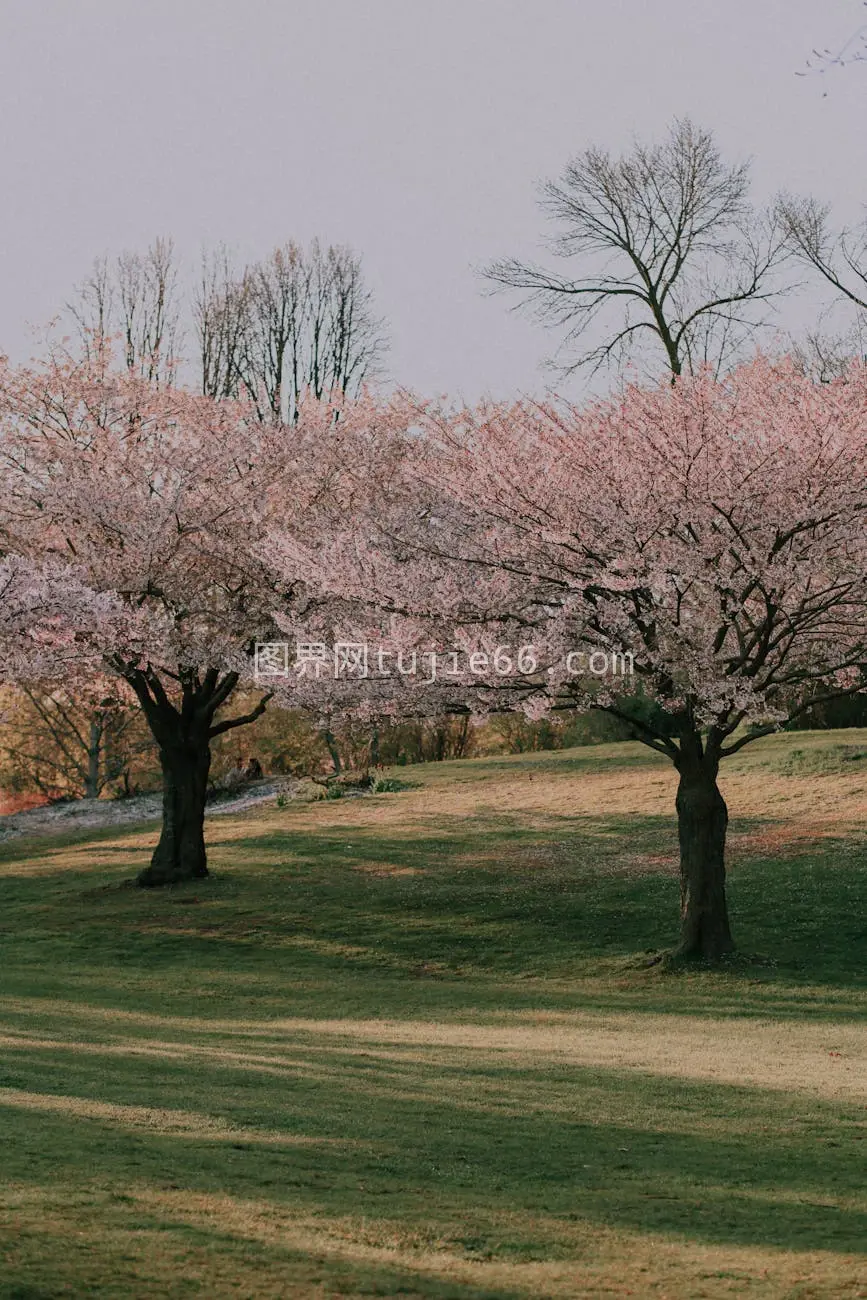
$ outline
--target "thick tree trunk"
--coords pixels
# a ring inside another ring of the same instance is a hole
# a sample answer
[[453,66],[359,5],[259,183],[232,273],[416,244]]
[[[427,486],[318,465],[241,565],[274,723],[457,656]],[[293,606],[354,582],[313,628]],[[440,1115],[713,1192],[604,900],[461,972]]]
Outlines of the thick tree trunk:
[[159,749],[163,778],[163,823],[161,837],[148,867],[139,874],[137,884],[148,887],[163,886],[208,876],[204,838],[204,816],[211,756],[210,743],[217,736],[255,721],[264,711],[271,695],[267,693],[249,713],[215,722],[215,715],[231,696],[239,680],[234,670],[221,675],[215,666],[202,671],[186,666],[169,676],[180,685],[178,702],[172,702],[157,670],[151,664],[144,668],[115,659],[111,665],[121,672],[136,693]]
[[163,823],[160,839],[148,867],[139,874],[138,883],[142,886],[158,886],[206,877],[208,873],[204,837],[204,816],[211,755],[207,737],[188,737],[180,743],[161,748],[160,755],[163,778]]
[[727,911],[724,856],[728,815],[726,805],[717,785],[719,757],[702,749],[701,737],[695,734],[681,738],[680,758],[677,764],[680,778],[676,801],[680,849],[681,895],[681,939],[674,956],[681,959],[717,962],[734,949]]
[[103,727],[100,719],[93,719],[90,723],[87,756],[87,772],[85,782],[85,798],[94,799],[98,798],[100,791],[100,762],[102,753],[103,737]]

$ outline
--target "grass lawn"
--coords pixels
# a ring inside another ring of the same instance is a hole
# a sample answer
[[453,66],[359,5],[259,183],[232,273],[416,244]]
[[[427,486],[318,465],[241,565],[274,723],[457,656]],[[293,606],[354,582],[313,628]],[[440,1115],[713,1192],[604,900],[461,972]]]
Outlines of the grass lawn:
[[58,1297],[405,1297],[524,1300],[546,1297],[867,1297],[867,731],[769,737],[730,760],[723,783],[731,814],[730,897],[735,935],[746,958],[723,972],[668,973],[645,959],[675,939],[678,897],[673,770],[649,751],[627,745],[406,769],[415,790],[226,816],[209,823],[212,879],[176,890],[140,892],[128,883],[154,844],[154,828],[0,845],[0,1300]]

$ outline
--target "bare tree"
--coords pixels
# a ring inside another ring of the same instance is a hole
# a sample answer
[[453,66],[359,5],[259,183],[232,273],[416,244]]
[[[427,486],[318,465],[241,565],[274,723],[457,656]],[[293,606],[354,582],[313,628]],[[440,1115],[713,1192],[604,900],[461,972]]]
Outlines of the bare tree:
[[124,252],[115,259],[98,258],[89,276],[76,289],[73,301],[66,305],[78,327],[82,349],[88,357],[118,335],[122,341],[124,359],[130,371],[157,382],[173,383],[177,375],[180,341],[180,306],[172,239],[157,238],[144,253]]
[[310,327],[309,272],[302,251],[292,242],[273,250],[272,254],[245,272],[250,285],[250,308],[243,362],[243,374],[248,393],[259,406],[261,416],[269,415],[277,419],[294,417],[301,389],[309,372],[303,353]]
[[801,372],[819,383],[827,383],[844,376],[854,361],[867,362],[867,322],[862,317],[848,330],[841,332],[823,330],[820,326],[798,339],[793,339],[790,354]]
[[170,383],[176,373],[179,336],[179,313],[177,301],[177,277],[172,239],[157,238],[144,254],[125,253],[118,259],[117,272],[119,295],[127,365],[149,379],[166,378]]
[[239,275],[234,268],[228,249],[222,244],[215,252],[203,255],[200,279],[193,301],[193,324],[198,347],[201,389],[205,395],[216,397],[237,396],[242,389],[246,343],[250,325],[250,279],[246,272]]
[[235,270],[225,249],[205,258],[194,312],[204,391],[216,395],[246,391],[263,417],[294,421],[305,390],[320,398],[336,392],[354,395],[365,381],[376,377],[387,345],[383,324],[373,311],[372,294],[364,282],[360,257],[345,246],[322,247],[315,240],[306,251],[292,241],[277,248],[260,262]]
[[377,372],[386,347],[383,323],[373,312],[372,294],[364,282],[360,258],[345,246],[330,246],[324,254],[314,243],[312,261],[316,269],[315,286],[315,300],[325,309],[324,364],[316,369],[320,393],[331,391],[352,392]]
[[496,261],[484,272],[497,287],[518,290],[540,320],[566,331],[563,347],[571,354],[564,369],[569,373],[586,364],[594,368],[629,358],[645,340],[662,352],[673,377],[707,362],[720,370],[736,359],[749,335],[765,321],[762,315],[776,292],[772,274],[784,254],[773,217],[757,213],[750,203],[748,164],[726,165],[711,135],[684,118],[675,122],[663,144],[635,143],[630,153],[617,159],[598,147],[589,148],[569,163],[560,179],[544,184],[541,207],[560,227],[550,244],[555,255],[578,262],[578,274],[562,274],[513,258]]
[[[190,361],[198,366],[201,391],[213,397],[249,395],[262,417],[294,421],[304,392],[320,397],[336,393],[357,394],[362,384],[378,375],[387,344],[383,321],[375,314],[372,295],[364,280],[360,256],[344,245],[322,247],[316,240],[306,250],[292,241],[277,248],[261,261],[239,268],[224,245],[203,256],[199,279],[190,303],[196,354]],[[99,258],[67,306],[79,331],[81,349],[89,358],[110,339],[120,338],[127,368],[147,378],[170,384],[177,381],[181,335],[181,301],[172,240],[159,238],[142,254],[127,251],[115,259]]]
[[86,359],[93,360],[96,354],[104,347],[106,339],[110,336],[115,318],[115,282],[112,265],[106,257],[96,258],[89,275],[75,288],[73,300],[66,307],[76,324],[82,351]]
[[16,693],[0,739],[0,763],[5,781],[20,790],[34,789],[51,798],[60,795],[97,799],[109,787],[128,794],[132,763],[153,748],[136,709],[111,694],[99,700],[77,701],[64,690],[23,686]]
[[855,226],[835,230],[831,228],[829,206],[821,204],[813,197],[797,197],[782,193],[777,202],[777,218],[787,244],[796,257],[816,272],[844,299],[860,311],[867,311],[867,217]]

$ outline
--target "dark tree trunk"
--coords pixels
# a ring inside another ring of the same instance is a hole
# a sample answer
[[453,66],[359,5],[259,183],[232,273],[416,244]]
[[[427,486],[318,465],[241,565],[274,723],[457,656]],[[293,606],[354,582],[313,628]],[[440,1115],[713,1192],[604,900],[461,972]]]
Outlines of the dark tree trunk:
[[728,815],[726,805],[717,785],[719,755],[711,744],[703,745],[699,733],[692,732],[682,737],[677,765],[680,777],[676,801],[680,849],[681,899],[681,938],[674,956],[686,960],[717,962],[734,949],[727,911],[724,856]]
[[204,838],[204,815],[211,756],[211,739],[232,729],[255,721],[263,712],[271,696],[266,694],[249,714],[216,722],[215,715],[231,696],[238,682],[238,674],[230,671],[222,676],[216,668],[209,668],[201,675],[197,669],[186,668],[173,675],[180,686],[180,699],[176,704],[170,699],[157,671],[151,667],[143,669],[114,660],[112,666],[121,671],[136,693],[159,749],[163,778],[163,822],[161,836],[150,863],[138,876],[137,883],[144,887],[163,886],[208,876]]
[[90,722],[87,755],[87,770],[85,782],[85,798],[94,799],[98,798],[100,791],[100,762],[102,754],[103,740],[103,726],[101,720],[93,718]]
[[335,775],[339,776],[342,770],[342,766],[339,751],[335,737],[330,729],[325,729],[323,733],[325,743],[332,761],[333,769]]
[[181,743],[161,748],[160,757],[163,779],[163,821],[160,839],[148,867],[139,874],[138,883],[146,888],[202,878],[208,875],[204,837],[204,816],[211,756],[209,740],[206,735],[182,738]]
[[467,712],[462,718],[459,739],[456,751],[456,757],[461,758],[465,757],[468,751],[470,716]]

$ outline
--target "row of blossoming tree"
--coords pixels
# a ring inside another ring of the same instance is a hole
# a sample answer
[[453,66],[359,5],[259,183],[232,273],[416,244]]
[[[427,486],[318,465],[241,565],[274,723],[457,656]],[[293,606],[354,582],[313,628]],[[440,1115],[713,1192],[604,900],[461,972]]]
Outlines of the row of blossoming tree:
[[[456,410],[410,398],[305,401],[292,428],[260,419],[245,401],[198,396],[114,370],[104,352],[85,364],[57,357],[31,369],[4,366],[0,380],[0,672],[9,682],[53,678],[96,692],[112,676],[139,702],[159,750],[164,780],[163,829],[142,885],[159,885],[207,875],[203,825],[211,740],[260,716],[271,697],[333,715],[348,709],[372,717],[520,708],[535,716],[564,707],[597,707],[632,721],[637,738],[672,761],[677,771],[682,907],[679,955],[715,961],[734,948],[726,907],[724,856],[727,810],[716,780],[722,760],[822,699],[854,692],[867,682],[867,367],[856,366],[834,383],[817,385],[786,362],[754,361],[720,381],[705,373],[584,406],[521,403]],[[376,645],[365,674],[273,676],[253,708],[231,708],[238,689],[255,686],[255,647],[273,641]],[[438,675],[395,671],[396,656],[437,654],[448,669]],[[574,664],[595,653],[633,674],[575,672]]]

